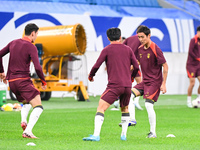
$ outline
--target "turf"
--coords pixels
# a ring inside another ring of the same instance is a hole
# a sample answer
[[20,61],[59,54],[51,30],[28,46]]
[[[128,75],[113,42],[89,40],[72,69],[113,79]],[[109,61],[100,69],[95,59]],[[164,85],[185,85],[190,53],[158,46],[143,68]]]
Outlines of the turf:
[[[99,150],[119,150],[124,149],[128,150],[133,149],[138,149],[142,150],[144,149],[153,150],[157,149],[162,150],[167,150],[171,149],[175,150],[194,149],[192,150],[199,149],[200,141],[199,143],[200,131],[200,109],[188,108],[186,106],[186,95],[161,95],[158,102],[154,106],[156,112],[157,122],[157,139],[147,139],[146,136],[149,131],[149,126],[147,113],[144,106],[144,101],[140,98],[140,103],[144,110],[142,111],[136,110],[137,125],[134,127],[128,127],[127,141],[121,141],[120,138],[121,128],[117,126],[121,119],[121,115],[120,111],[111,111],[112,105],[106,112],[104,121],[101,132],[101,140],[98,142],[83,141],[82,138],[88,136],[89,134],[93,134],[94,124],[94,117],[96,112],[96,108],[98,104],[99,97],[90,97],[91,102],[80,102],[76,101],[72,98],[52,98],[48,101],[43,101],[44,110],[33,130],[33,133],[40,139],[26,139],[22,138],[22,130],[20,126],[20,112],[0,112],[0,150],[20,150],[24,149],[55,150],[88,150],[92,149]],[[165,138],[169,134],[174,134],[176,138]],[[34,142],[37,146],[26,146],[30,142]],[[15,101],[7,100],[8,103],[15,103]]]

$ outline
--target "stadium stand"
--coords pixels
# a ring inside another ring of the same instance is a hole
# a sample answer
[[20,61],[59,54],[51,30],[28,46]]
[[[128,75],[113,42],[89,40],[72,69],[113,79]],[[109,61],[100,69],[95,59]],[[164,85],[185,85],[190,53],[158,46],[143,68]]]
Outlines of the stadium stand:
[[157,1],[158,0],[96,0],[96,4],[99,5],[104,5],[117,6],[115,5],[120,6],[126,6],[141,7],[160,7],[160,6]]
[[142,7],[160,7],[157,1],[158,0],[4,0],[7,1],[27,1],[44,2],[52,2],[65,3],[69,3],[86,4],[100,5],[117,6],[125,6]]
[[122,16],[121,14],[113,10],[108,6],[92,5],[80,4],[64,3],[52,2],[48,2],[24,1],[1,1],[0,10],[0,11],[5,12],[11,12],[15,11],[22,12],[43,13],[56,13],[75,14],[85,14],[93,16],[107,16],[114,17]]
[[94,1],[92,0],[5,0],[8,1],[29,1],[42,2],[57,2],[70,3],[74,3],[85,4],[89,4],[90,1]]
[[136,17],[144,17],[157,19],[164,18],[177,18],[182,19],[180,18],[185,19],[194,18],[194,17],[186,13],[181,11],[174,8],[153,8],[137,7],[121,7],[121,14],[128,15]]
[[188,12],[197,16],[200,17],[200,8],[199,6],[200,2],[198,1],[193,1],[179,0],[164,0],[167,2],[177,7],[187,11]]
[[[193,1],[177,0],[0,0],[1,5],[0,6],[0,11],[5,12],[11,12],[16,11],[20,12],[51,13],[79,14],[85,14],[93,16],[107,16],[114,17],[131,16],[137,17],[160,18],[179,18],[186,19],[191,18],[191,19],[195,18],[200,19],[200,13],[199,4]],[[170,7],[163,8],[163,4],[162,6],[160,2],[164,2],[170,4]]]

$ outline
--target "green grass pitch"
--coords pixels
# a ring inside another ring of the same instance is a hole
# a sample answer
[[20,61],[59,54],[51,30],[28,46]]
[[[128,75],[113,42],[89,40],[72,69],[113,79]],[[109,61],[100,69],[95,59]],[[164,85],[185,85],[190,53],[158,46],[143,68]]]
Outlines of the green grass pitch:
[[[121,115],[120,111],[111,111],[112,105],[105,113],[105,118],[101,132],[101,140],[98,142],[83,141],[82,138],[88,136],[89,134],[93,134],[94,124],[94,119],[98,103],[99,97],[90,97],[91,102],[79,102],[74,100],[74,98],[52,98],[48,101],[43,101],[44,110],[33,130],[33,133],[40,139],[26,139],[22,138],[22,130],[20,124],[20,112],[0,112],[0,150],[33,150],[93,150],[91,149],[100,150],[119,150],[123,149],[128,150],[147,150],[145,149],[152,150],[191,150],[200,149],[200,109],[188,108],[186,106],[186,95],[161,95],[154,107],[156,112],[157,122],[157,139],[147,139],[146,136],[149,131],[149,125],[147,113],[144,104],[144,100],[140,97],[140,103],[144,110],[142,111],[136,110],[137,125],[134,127],[129,127],[127,134],[127,141],[120,141],[121,128],[117,125],[121,120]],[[167,138],[167,134],[174,134],[176,138]],[[34,142],[37,146],[26,146],[30,142]],[[15,103],[15,101],[8,100],[7,103]]]

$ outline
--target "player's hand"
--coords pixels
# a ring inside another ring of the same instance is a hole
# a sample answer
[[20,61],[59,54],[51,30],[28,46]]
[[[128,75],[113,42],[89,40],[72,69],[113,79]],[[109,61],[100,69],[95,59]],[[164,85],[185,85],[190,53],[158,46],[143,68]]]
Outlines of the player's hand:
[[3,79],[3,83],[6,84],[7,84],[7,80],[5,79]]
[[7,84],[7,82],[6,78],[5,73],[0,73],[0,78],[1,82],[5,82],[3,83]]
[[132,72],[134,68],[133,65],[131,65],[130,69]]
[[2,73],[0,73],[0,76],[1,82],[4,78],[5,80],[5,76],[6,77],[4,72]]
[[167,92],[166,87],[166,86],[163,82],[160,88],[160,89],[162,92],[162,94],[165,94]]
[[41,86],[42,90],[46,90],[47,86],[48,85],[43,85]]
[[92,82],[94,81],[93,77],[88,77],[88,79],[91,83]]

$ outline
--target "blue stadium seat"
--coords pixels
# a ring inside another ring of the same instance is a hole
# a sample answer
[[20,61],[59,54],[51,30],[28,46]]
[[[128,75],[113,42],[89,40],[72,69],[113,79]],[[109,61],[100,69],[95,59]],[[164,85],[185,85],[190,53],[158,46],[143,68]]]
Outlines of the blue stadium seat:
[[86,12],[92,16],[103,16],[114,17],[118,17],[122,16],[121,14],[113,10],[108,6],[93,5],[83,4],[65,3],[46,2],[42,2],[24,1],[1,1],[0,10],[2,12],[21,12],[40,13],[55,13],[74,14],[85,14]]
[[185,10],[186,11],[195,15],[199,17],[200,17],[200,9],[199,4],[195,3],[197,2],[191,1],[177,0],[164,0],[167,2],[180,8]]
[[152,7],[151,1],[149,0],[143,0],[143,2],[144,2],[146,6],[151,7]]
[[133,0],[127,0],[128,6],[134,6],[135,4]]
[[121,12],[123,14],[131,16],[139,17],[143,17],[159,19],[164,18],[172,18],[189,19],[194,18],[194,17],[186,13],[176,9],[172,8],[161,8],[145,7],[121,7],[120,13]]
[[[127,16],[145,17],[154,18],[191,18],[196,18],[182,11],[175,9],[167,9],[161,8],[156,0],[22,0],[3,0],[0,4],[0,11],[5,12],[21,11],[28,12],[54,13],[77,14],[84,14],[87,12],[92,16],[111,16],[109,17],[116,16],[114,17]],[[184,9],[193,14],[200,17],[200,11],[199,6],[197,3],[190,1],[185,2],[184,0],[164,0],[180,8]],[[96,5],[88,5],[90,4],[98,4]]]
[[55,2],[56,4],[56,2],[60,3],[58,2],[65,3],[69,3],[86,4],[94,4],[101,5],[116,6],[118,7],[123,6],[146,7],[160,7],[157,1],[158,0],[3,0],[6,1],[27,1],[44,2]]
[[89,3],[85,0],[58,0],[58,2],[72,3],[79,3],[83,4],[87,4]]
[[83,4],[87,4],[91,3],[89,2],[94,0],[92,0],[3,0],[6,1],[29,1],[42,2],[56,2],[69,3],[77,3]]
[[111,6],[115,5],[120,6],[127,6],[142,7],[160,7],[157,1],[158,0],[96,0],[97,5],[107,5]]

